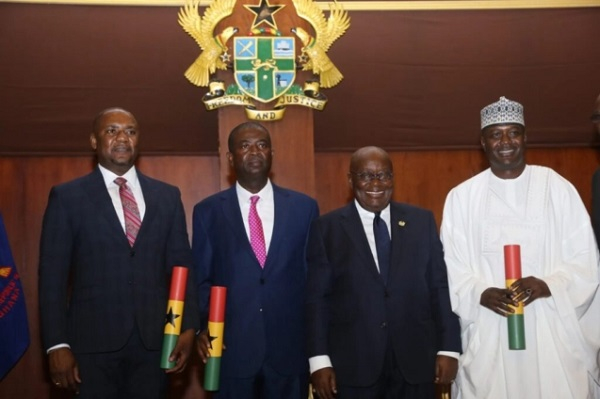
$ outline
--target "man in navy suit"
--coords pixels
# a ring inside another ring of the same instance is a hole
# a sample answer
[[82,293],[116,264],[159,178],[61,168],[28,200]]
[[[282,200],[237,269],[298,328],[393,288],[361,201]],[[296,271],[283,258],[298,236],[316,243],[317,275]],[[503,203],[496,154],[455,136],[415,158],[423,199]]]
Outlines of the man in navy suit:
[[[306,399],[308,394],[308,365],[305,349],[305,322],[304,315],[306,272],[305,248],[310,222],[319,215],[316,201],[303,194],[282,188],[271,183],[269,176],[273,154],[270,136],[266,128],[256,122],[246,122],[234,128],[229,136],[227,157],[237,179],[235,186],[207,198],[195,206],[193,216],[193,235],[192,246],[195,273],[197,278],[202,320],[206,326],[210,286],[226,286],[227,292],[223,341],[225,348],[222,355],[220,389],[215,396],[221,399]],[[252,242],[256,240],[256,223],[251,221],[254,203],[262,226],[262,251],[255,252]],[[199,354],[206,363],[209,344],[208,333],[204,330],[199,339]]]
[[[47,351],[51,378],[56,387],[78,392],[78,398],[116,399],[121,398],[157,399],[166,397],[167,376],[160,366],[160,361],[170,278],[173,266],[191,266],[191,254],[179,189],[140,174],[134,166],[138,153],[139,127],[132,113],[119,108],[111,108],[103,111],[95,118],[90,141],[98,160],[98,167],[90,174],[52,188],[44,217],[40,250],[39,277],[39,294],[42,336]],[[195,331],[199,326],[198,310],[194,284],[189,280],[181,333],[170,359],[177,364],[166,373],[182,372],[193,348]],[[122,206],[132,201],[120,198],[118,178],[124,178],[134,198],[136,218],[133,232],[129,213]]]
[[410,205],[391,202],[393,187],[393,167],[388,154],[379,147],[364,147],[352,155],[348,180],[356,199],[348,205],[318,218],[311,227],[307,252],[308,262],[307,313],[309,361],[314,392],[320,399],[432,399],[435,391],[434,383],[448,384],[454,380],[458,365],[457,360],[461,347],[458,319],[451,310],[443,252],[432,213]]

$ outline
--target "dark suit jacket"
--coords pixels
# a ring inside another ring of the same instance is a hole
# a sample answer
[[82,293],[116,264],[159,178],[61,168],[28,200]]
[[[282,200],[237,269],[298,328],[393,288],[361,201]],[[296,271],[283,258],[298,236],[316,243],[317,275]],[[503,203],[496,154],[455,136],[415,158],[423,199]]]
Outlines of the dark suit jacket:
[[[134,247],[130,247],[100,172],[97,167],[91,174],[52,188],[43,222],[40,252],[39,277],[39,290],[42,336],[46,348],[62,343],[70,344],[74,352],[91,353],[113,351],[124,347],[136,323],[145,346],[151,350],[161,350],[172,266],[191,266],[191,254],[179,189],[137,173],[147,208]],[[197,301],[193,279],[190,275],[184,313],[182,330],[199,327]],[[72,290],[68,296],[68,285]]]
[[594,174],[592,180],[592,222],[593,228],[597,243],[600,243],[600,168]]
[[258,263],[245,230],[236,192],[235,186],[207,198],[195,206],[193,217],[193,236],[192,247],[203,322],[207,322],[210,286],[215,285],[227,287],[227,293],[224,330],[224,344],[227,348],[223,353],[221,368],[222,379],[255,375],[265,361],[281,373],[288,375],[306,372],[308,367],[305,349],[305,327],[304,312],[306,273],[305,248],[311,221],[318,216],[317,202],[303,194],[281,188],[273,185],[274,203],[274,227],[264,269]]
[[387,287],[379,274],[354,202],[347,206],[320,217],[313,224],[309,238],[308,251],[307,326],[309,357],[326,354],[330,357],[339,383],[352,386],[367,386],[373,384],[381,374],[389,339],[404,378],[411,384],[433,382],[435,373],[435,358],[438,350],[461,352],[459,321],[451,310],[446,271],[441,244],[431,212],[405,204],[391,203],[392,255]]

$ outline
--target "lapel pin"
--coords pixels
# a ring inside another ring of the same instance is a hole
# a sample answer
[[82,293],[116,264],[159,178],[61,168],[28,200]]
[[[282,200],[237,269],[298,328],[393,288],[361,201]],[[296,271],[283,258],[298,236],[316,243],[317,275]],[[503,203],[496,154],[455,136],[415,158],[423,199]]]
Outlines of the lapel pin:
[[406,222],[402,220],[401,219],[398,223],[398,224],[400,227],[404,227],[406,224]]

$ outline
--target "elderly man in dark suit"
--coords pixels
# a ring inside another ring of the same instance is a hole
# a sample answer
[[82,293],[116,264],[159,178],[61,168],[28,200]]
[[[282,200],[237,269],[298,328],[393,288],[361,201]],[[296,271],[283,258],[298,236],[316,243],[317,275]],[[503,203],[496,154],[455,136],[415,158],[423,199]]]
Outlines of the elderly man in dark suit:
[[443,253],[433,215],[428,211],[405,204],[391,202],[393,187],[393,167],[388,154],[378,147],[364,147],[352,155],[348,180],[356,199],[346,206],[320,217],[312,225],[308,246],[308,286],[307,291],[308,347],[312,381],[315,394],[322,399],[431,399],[435,393],[434,383],[450,384],[456,376],[458,354],[461,350],[459,323],[451,309]]
[[[318,215],[317,202],[306,195],[283,188],[271,183],[269,176],[273,154],[269,131],[256,122],[246,122],[234,128],[230,134],[228,158],[237,178],[235,186],[205,199],[194,207],[192,247],[198,284],[203,323],[207,322],[209,289],[213,285],[226,286],[227,290],[223,343],[226,347],[222,355],[220,389],[215,396],[222,399],[306,399],[308,395],[308,366],[305,349],[305,324],[304,313],[306,274],[305,248],[310,224]],[[200,356],[207,361],[209,341],[205,330],[200,337]]]
[[[131,112],[118,108],[111,108],[101,112],[94,120],[90,142],[97,155],[98,167],[90,174],[52,188],[44,217],[41,241],[39,272],[39,293],[42,336],[48,355],[51,379],[56,386],[79,393],[79,398],[115,399],[120,398],[158,399],[166,396],[167,375],[160,367],[161,352],[170,277],[173,266],[191,266],[191,256],[183,208],[178,189],[138,173],[134,165],[138,152],[139,127]],[[182,371],[193,348],[194,332],[199,326],[197,299],[191,280],[188,286],[181,334],[171,356],[176,365],[166,373]]]

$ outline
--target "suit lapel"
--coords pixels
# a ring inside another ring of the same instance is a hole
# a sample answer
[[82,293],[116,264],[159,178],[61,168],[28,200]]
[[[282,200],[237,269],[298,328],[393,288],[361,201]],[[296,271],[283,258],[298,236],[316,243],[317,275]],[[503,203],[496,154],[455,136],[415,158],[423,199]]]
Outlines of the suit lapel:
[[121,241],[128,246],[130,245],[124,232],[105,184],[102,174],[98,168],[96,167],[84,184],[84,190],[88,197],[89,201],[93,204],[93,208],[101,215],[105,218],[109,227],[112,232],[110,234],[114,237],[118,237],[120,242]]
[[392,241],[392,249],[390,270],[389,272],[388,281],[390,281],[393,276],[399,274],[403,266],[404,255],[404,250],[406,239],[407,230],[410,226],[406,219],[406,211],[397,204],[391,203],[390,214],[390,226]]
[[237,196],[235,185],[221,193],[221,205],[223,214],[229,226],[235,237],[236,242],[240,243],[242,249],[248,253],[256,261],[256,265],[260,268],[260,266],[252,248],[247,234],[244,225],[243,215],[241,214],[240,205]]
[[133,247],[135,247],[139,240],[143,240],[143,237],[147,234],[146,231],[153,225],[153,221],[156,217],[158,212],[158,199],[160,196],[158,193],[158,186],[152,184],[148,178],[137,171],[138,178],[144,199],[145,207],[145,213]]
[[280,249],[282,245],[290,216],[290,207],[288,199],[289,194],[273,184],[274,212],[274,225],[265,265],[265,271],[268,271],[276,265],[272,260],[277,258],[277,253]]
[[342,211],[341,224],[346,233],[349,237],[351,241],[351,245],[355,248],[359,255],[363,260],[360,264],[364,265],[375,278],[383,284],[383,281],[380,275],[373,255],[371,251],[365,231],[354,201]]

